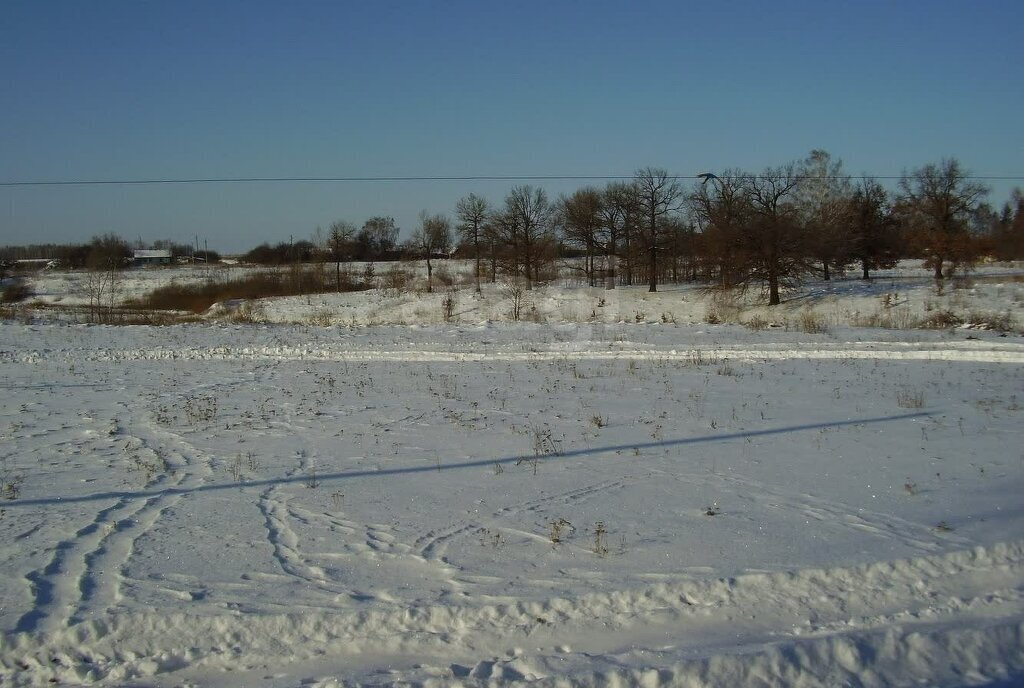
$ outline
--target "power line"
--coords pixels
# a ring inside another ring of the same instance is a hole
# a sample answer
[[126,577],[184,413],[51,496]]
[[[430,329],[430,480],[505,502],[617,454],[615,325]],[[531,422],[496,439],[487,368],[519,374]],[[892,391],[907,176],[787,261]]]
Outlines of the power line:
[[[621,175],[476,175],[454,176],[360,176],[318,177],[234,177],[178,178],[108,179],[20,180],[0,181],[0,187],[92,186],[117,185],[180,185],[205,184],[290,183],[380,183],[470,181],[606,181],[632,179],[636,174]],[[802,179],[828,179],[861,180],[865,179],[892,180],[903,179],[904,175],[837,175],[833,176],[796,176]],[[963,179],[979,181],[1024,181],[1024,175],[967,175]],[[702,175],[666,175],[669,180],[699,180]],[[721,179],[746,179],[757,178],[762,175],[718,175]]]

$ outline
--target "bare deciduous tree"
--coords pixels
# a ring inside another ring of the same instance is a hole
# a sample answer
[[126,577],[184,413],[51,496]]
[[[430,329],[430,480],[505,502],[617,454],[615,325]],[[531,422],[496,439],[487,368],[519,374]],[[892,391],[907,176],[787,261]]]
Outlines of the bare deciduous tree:
[[568,244],[584,249],[584,271],[589,286],[595,286],[596,275],[595,258],[598,242],[598,233],[601,223],[602,194],[595,189],[588,187],[576,191],[568,197],[564,197],[559,201],[558,222],[562,230],[563,237]]
[[411,242],[417,252],[425,258],[428,276],[428,292],[432,292],[432,259],[436,253],[445,252],[449,249],[451,241],[451,227],[449,219],[443,215],[430,215],[424,210],[419,214],[420,226],[411,237]]
[[341,274],[341,262],[350,257],[354,247],[354,239],[356,232],[354,225],[345,221],[336,221],[331,224],[326,242],[329,255],[336,265],[336,289],[339,293],[342,289]]
[[767,287],[770,306],[781,303],[780,287],[796,284],[813,269],[809,255],[806,230],[795,200],[801,177],[796,165],[790,164],[779,168],[769,168],[760,174],[748,177],[745,184],[750,206],[750,216],[744,227],[741,250],[745,257],[744,265],[748,280],[759,281]]
[[850,245],[850,256],[860,264],[863,280],[870,280],[870,271],[880,269],[893,267],[899,258],[899,244],[897,236],[897,225],[889,205],[886,191],[877,180],[870,178],[863,178],[855,187],[851,196],[845,224]]
[[120,296],[122,279],[120,274],[127,267],[131,251],[127,242],[114,234],[94,237],[89,246],[89,250],[86,260],[87,273],[85,285],[89,306],[91,320],[101,322],[109,320]]
[[948,262],[954,267],[971,262],[968,231],[971,216],[988,192],[987,186],[970,181],[967,173],[955,159],[946,159],[937,164],[928,164],[903,177],[899,184],[901,194],[900,205],[908,225],[915,230],[927,253],[928,264],[933,269],[935,279],[943,279],[943,267]]
[[618,261],[621,254],[623,267],[624,281],[626,285],[632,285],[631,239],[636,233],[640,210],[633,184],[615,182],[607,185],[604,191],[601,206],[602,232],[604,247],[608,262],[608,281],[607,288],[613,288],[617,279]]
[[657,292],[657,261],[661,231],[664,225],[664,220],[681,209],[684,197],[682,186],[665,169],[648,167],[636,171],[633,182],[643,218],[642,224],[644,248],[648,254],[649,292]]
[[459,200],[456,205],[456,211],[459,221],[458,230],[463,240],[472,243],[474,251],[475,271],[475,287],[477,292],[481,292],[481,244],[484,240],[485,225],[490,211],[488,202],[483,198],[472,194]]
[[849,210],[849,199],[852,192],[849,177],[844,174],[842,160],[834,160],[827,151],[815,149],[800,164],[801,182],[797,190],[797,198],[802,210],[807,227],[809,247],[821,266],[822,277],[826,280],[831,279],[831,268],[844,268],[850,261],[848,236],[845,231],[846,223],[845,215]]
[[538,278],[540,266],[553,255],[554,241],[551,229],[551,205],[544,190],[526,185],[514,187],[505,199],[505,208],[495,218],[495,227],[503,243],[511,250],[514,272],[523,274],[525,280],[525,287],[528,291]]
[[743,275],[740,260],[742,234],[741,229],[750,219],[751,209],[744,182],[746,175],[738,170],[728,170],[720,176],[707,173],[703,181],[694,189],[689,200],[692,214],[702,233],[704,257],[717,271],[719,285],[726,288],[738,285]]

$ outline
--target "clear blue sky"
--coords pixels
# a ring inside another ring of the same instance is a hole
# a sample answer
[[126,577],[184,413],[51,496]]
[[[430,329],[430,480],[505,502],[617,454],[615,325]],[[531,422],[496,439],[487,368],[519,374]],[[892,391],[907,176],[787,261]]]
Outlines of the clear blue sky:
[[[631,174],[637,167],[658,166],[683,175],[735,166],[752,171],[804,157],[812,148],[824,148],[844,161],[848,172],[889,175],[952,156],[978,175],[1024,175],[1023,1],[880,0],[793,2],[416,1],[412,2],[105,1],[99,2],[4,2],[0,12],[0,181],[29,180],[316,176]],[[310,234],[338,218],[360,224],[371,215],[393,215],[407,236],[420,210],[451,213],[456,199],[472,191],[499,203],[513,182],[351,183],[0,188],[0,244],[79,241],[110,230],[131,239],[209,240],[210,247],[230,252]],[[992,203],[1000,205],[1017,182],[993,183]],[[580,183],[540,183],[554,197]]]

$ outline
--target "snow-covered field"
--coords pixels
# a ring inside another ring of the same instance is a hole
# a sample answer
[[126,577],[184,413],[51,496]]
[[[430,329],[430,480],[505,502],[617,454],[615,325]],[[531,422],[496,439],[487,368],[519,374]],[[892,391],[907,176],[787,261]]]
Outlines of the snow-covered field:
[[[852,279],[814,285],[776,311],[719,303],[695,289],[538,289],[527,297],[538,322],[509,323],[501,289],[459,292],[457,318],[442,324],[439,294],[371,292],[274,300],[260,304],[266,324],[204,323],[163,327],[114,327],[10,320],[0,324],[0,523],[2,530],[0,685],[100,684],[146,686],[508,685],[1017,685],[1024,680],[1024,535],[1024,339],[979,328],[933,330],[850,327],[865,317],[905,309],[907,322],[937,311],[1005,316],[1020,326],[1024,287],[1013,267],[994,266],[961,288],[938,291],[913,270],[896,271],[867,285]],[[709,308],[784,325],[762,329],[706,322]],[[33,286],[50,301],[74,299],[47,276]]]

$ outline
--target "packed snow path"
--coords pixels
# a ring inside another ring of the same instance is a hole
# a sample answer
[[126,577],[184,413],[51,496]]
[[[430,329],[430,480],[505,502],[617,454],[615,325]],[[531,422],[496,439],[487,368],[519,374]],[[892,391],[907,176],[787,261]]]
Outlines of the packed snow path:
[[1015,339],[927,333],[863,337],[863,331],[820,336],[723,328],[531,326],[350,330],[274,327],[120,328],[0,325],[3,546],[0,684],[102,683],[113,685],[480,684],[517,681],[550,684],[880,685],[906,683],[965,685],[1020,679],[1024,670],[1024,566],[1020,401],[1024,347]]

